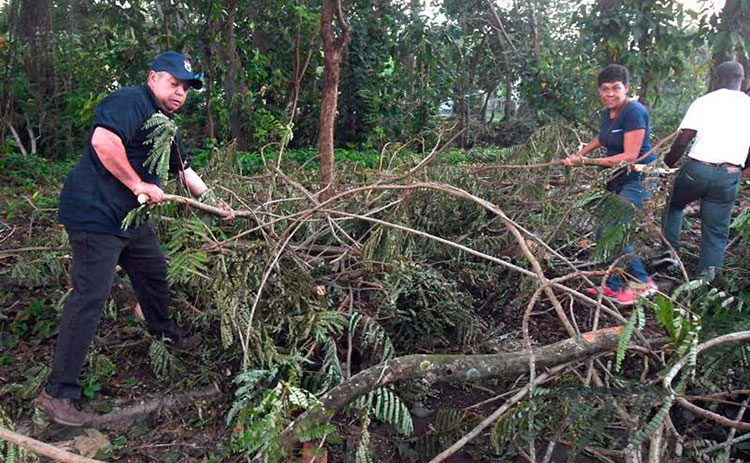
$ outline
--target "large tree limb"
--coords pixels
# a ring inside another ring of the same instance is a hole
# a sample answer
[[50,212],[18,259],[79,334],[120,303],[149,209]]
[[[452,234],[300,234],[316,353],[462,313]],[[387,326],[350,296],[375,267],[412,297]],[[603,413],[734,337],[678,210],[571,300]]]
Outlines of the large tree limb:
[[222,394],[219,388],[215,384],[188,393],[167,397],[152,399],[142,403],[101,415],[94,415],[88,425],[95,427],[116,427],[120,425],[133,423],[145,419],[151,415],[162,410],[177,410],[183,408],[192,403],[199,400],[214,400],[220,398]]
[[[529,351],[480,355],[410,355],[396,358],[362,371],[332,389],[320,399],[325,411],[308,411],[301,415],[280,434],[279,439],[291,443],[300,424],[326,420],[330,415],[339,411],[362,395],[391,383],[413,379],[425,379],[433,383],[454,381],[459,382],[470,382],[496,378],[509,378],[528,372]],[[538,369],[545,369],[615,350],[617,346],[621,327],[618,326],[584,334],[555,343],[533,349],[531,353]],[[263,450],[254,457],[253,461],[262,461]]]

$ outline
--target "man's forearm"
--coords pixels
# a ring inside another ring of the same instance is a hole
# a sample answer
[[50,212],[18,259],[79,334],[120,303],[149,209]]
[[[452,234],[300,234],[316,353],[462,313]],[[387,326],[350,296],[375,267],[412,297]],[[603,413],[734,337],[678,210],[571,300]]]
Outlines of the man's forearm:
[[134,192],[142,181],[140,177],[131,166],[126,154],[125,148],[120,139],[117,135],[110,131],[101,127],[97,127],[93,133],[91,142],[95,152],[105,168],[129,189]]
[[697,132],[691,129],[682,129],[680,133],[673,143],[668,153],[665,158],[665,164],[670,168],[674,166],[683,154],[690,142],[695,136]]

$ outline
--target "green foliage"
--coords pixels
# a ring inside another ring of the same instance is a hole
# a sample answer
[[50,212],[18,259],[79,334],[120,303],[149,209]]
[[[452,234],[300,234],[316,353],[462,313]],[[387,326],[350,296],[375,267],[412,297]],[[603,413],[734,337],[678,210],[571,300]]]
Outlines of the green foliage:
[[384,276],[383,283],[387,291],[387,297],[381,301],[387,313],[395,315],[395,319],[388,324],[388,328],[396,333],[393,338],[404,344],[425,343],[450,345],[455,342],[463,343],[476,338],[476,330],[482,330],[483,322],[472,314],[470,308],[471,296],[459,290],[457,283],[445,277],[435,269],[401,261],[391,272]]
[[697,13],[687,10],[680,2],[654,2],[643,0],[626,0],[628,1],[599,3],[582,6],[580,11],[575,15],[572,22],[581,29],[584,47],[594,49],[589,52],[596,57],[601,66],[614,62],[626,65],[633,74],[640,77],[641,92],[644,92],[654,86],[671,72],[681,73],[685,71],[686,59],[696,46],[701,46],[702,23],[697,22]]
[[[298,377],[292,365],[290,369],[255,370],[240,374],[235,381],[243,385],[236,391],[236,399],[230,411],[230,417],[235,423],[235,432],[232,437],[232,443],[234,450],[250,456],[263,447],[270,462],[284,461],[285,452],[283,443],[277,441],[277,436],[298,412],[308,410],[320,410],[322,405],[315,396],[297,385]],[[338,429],[334,426],[321,424],[302,426],[299,436],[305,440],[321,440]],[[278,380],[274,388],[263,388],[285,370],[289,373],[289,381]]]
[[158,111],[143,123],[143,130],[150,131],[148,136],[144,143],[152,146],[144,165],[150,172],[156,175],[163,181],[167,181],[169,170],[171,149],[178,129],[176,124],[169,117]]
[[24,380],[20,382],[12,383],[8,383],[0,387],[0,393],[23,400],[30,400],[34,398],[39,394],[46,383],[46,380],[50,370],[45,366],[41,364],[33,364],[31,365],[25,365],[23,370]]
[[144,224],[148,221],[149,215],[149,210],[151,206],[148,204],[144,204],[129,211],[124,218],[121,223],[121,230],[127,230],[133,227],[138,227]]
[[635,329],[641,330],[645,324],[645,313],[643,303],[639,298],[636,303],[627,324],[624,327],[620,335],[616,355],[615,368],[616,372],[621,370],[623,360],[632,335]]
[[508,446],[514,442],[522,431],[528,429],[530,417],[531,419],[529,402],[520,402],[517,406],[507,412],[499,419],[494,423],[491,429],[490,440],[496,454],[503,454]]
[[164,381],[178,378],[186,369],[182,363],[168,347],[165,341],[155,340],[151,344],[149,350],[149,358],[152,371],[159,380]]
[[464,410],[454,409],[440,409],[436,411],[435,420],[429,431],[417,439],[415,446],[418,453],[421,457],[425,461],[433,457],[443,450],[457,441],[470,427],[474,423],[475,419]]
[[198,247],[210,240],[210,232],[206,225],[199,219],[195,218],[173,222],[169,228],[169,239],[164,245],[166,253],[169,259],[168,272],[169,280],[174,283],[196,283],[196,277],[208,280],[208,255]]
[[732,220],[730,228],[740,234],[745,241],[750,241],[750,209],[746,208],[742,209],[739,215]]
[[393,357],[395,350],[389,335],[381,325],[373,319],[357,311],[351,313],[348,322],[348,330],[352,335],[359,334],[360,345],[363,351],[373,353],[372,357],[379,362],[383,362]]
[[355,455],[355,463],[373,463],[377,462],[374,450],[371,443],[371,437],[369,431],[369,418],[365,417],[362,421],[362,425]]
[[[4,440],[0,439],[0,460],[4,463],[37,463],[41,461],[39,457],[30,450],[18,446]],[[0,427],[13,431],[16,428],[14,422],[2,407],[0,407]]]
[[654,415],[649,421],[644,428],[635,433],[631,438],[629,445],[635,447],[639,446],[661,426],[669,415],[669,411],[674,401],[674,395],[669,395],[663,399],[662,404]]
[[374,417],[380,421],[390,425],[398,432],[408,437],[413,431],[413,424],[410,413],[407,407],[404,403],[391,389],[383,388],[379,388],[361,397],[355,401],[353,405],[361,410],[366,414],[372,413]]

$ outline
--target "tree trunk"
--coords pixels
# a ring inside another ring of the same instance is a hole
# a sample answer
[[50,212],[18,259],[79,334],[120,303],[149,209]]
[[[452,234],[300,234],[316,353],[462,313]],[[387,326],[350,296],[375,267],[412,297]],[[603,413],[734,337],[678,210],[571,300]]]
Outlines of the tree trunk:
[[229,112],[231,137],[236,141],[236,148],[245,152],[249,147],[249,134],[244,131],[243,126],[247,110],[248,120],[251,115],[250,109],[246,107],[246,100],[249,90],[244,75],[242,62],[237,48],[235,32],[238,0],[228,0],[225,6],[227,15],[222,27],[223,45],[220,46],[220,55],[226,66],[224,84]]
[[528,17],[529,15],[529,22],[531,31],[533,48],[535,61],[538,66],[541,61],[541,48],[536,15],[536,1],[531,1],[528,6],[529,10]]
[[[737,33],[742,37],[746,47],[750,47],[750,29],[747,24],[750,20],[750,6],[743,0],[726,0],[724,7],[719,15],[719,23],[717,26],[717,33],[715,37],[722,36],[727,37],[728,34]],[[750,84],[750,70],[746,64],[750,64],[750,60],[746,53],[743,54],[740,47],[735,47],[722,46],[716,48],[712,56],[713,69],[724,61],[733,60],[737,60],[744,66],[745,78],[741,88],[746,89]],[[716,90],[717,80],[713,72],[710,78],[709,91]]]
[[163,27],[162,33],[163,41],[163,46],[165,50],[171,50],[170,35],[171,37],[169,20],[167,11],[165,11],[165,6],[161,3],[165,0],[157,0],[154,4],[156,10]]
[[[504,117],[504,122],[507,122],[511,116],[512,92],[512,68],[510,63],[509,54],[511,51],[518,52],[506,31],[501,19],[492,2],[494,0],[486,0],[486,4],[490,13],[490,20],[494,27],[496,32],[495,34],[503,57],[503,67],[502,71],[505,76],[505,94]],[[534,25],[534,30],[536,30],[536,25]]]
[[19,0],[11,0],[6,7],[8,30],[8,58],[3,67],[3,72],[2,87],[0,93],[2,96],[0,110],[2,117],[0,121],[0,141],[4,144],[12,126],[12,117],[14,109],[14,99],[9,90],[12,76],[15,72],[16,57],[18,49],[17,45],[19,6]]
[[509,72],[506,74],[505,85],[505,92],[504,115],[504,122],[508,122],[511,118],[512,92],[512,76]]
[[[340,65],[342,52],[350,40],[351,36],[351,26],[345,21],[340,0],[323,0],[321,7],[321,27],[320,34],[323,42],[324,60],[324,70],[323,91],[319,123],[319,137],[318,141],[320,165],[319,172],[319,181],[321,192],[321,202],[334,195],[335,183],[334,137],[335,123],[337,114],[338,88],[340,80]],[[340,30],[340,35],[336,38],[333,23],[335,13]]]
[[[60,112],[52,110],[62,100],[57,96],[55,73],[55,62],[53,57],[54,43],[52,31],[52,0],[20,1],[18,29],[16,33],[19,42],[26,44],[26,53],[23,58],[26,76],[30,84],[34,102],[27,110],[29,114],[23,114],[25,120],[18,122],[25,125],[25,131],[28,135],[29,152],[36,152],[37,139],[44,132],[46,139],[57,141],[59,129],[59,120],[50,120],[50,116],[55,117]],[[33,120],[37,126],[31,125]],[[49,145],[45,142],[45,148]]]
[[214,6],[214,1],[209,1],[206,12],[206,21],[203,30],[203,47],[202,47],[204,62],[206,70],[206,104],[205,108],[206,116],[206,138],[211,139],[216,138],[215,131],[215,125],[212,110],[212,97],[214,84],[215,68],[213,58],[216,52],[214,45],[216,42],[216,24],[212,17]]

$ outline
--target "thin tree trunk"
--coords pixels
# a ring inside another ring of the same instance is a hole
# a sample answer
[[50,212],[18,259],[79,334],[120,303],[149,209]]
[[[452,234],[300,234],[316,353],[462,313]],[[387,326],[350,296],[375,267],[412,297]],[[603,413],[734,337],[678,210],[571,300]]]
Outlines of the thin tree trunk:
[[[237,149],[244,151],[249,148],[249,136],[243,129],[243,121],[245,117],[245,104],[247,95],[249,91],[244,75],[241,59],[237,49],[235,30],[235,24],[237,13],[238,0],[228,0],[225,6],[227,15],[222,27],[223,45],[219,47],[221,57],[226,66],[224,84],[229,112],[231,137],[236,141]],[[251,116],[249,108],[247,117]]]
[[534,56],[537,66],[541,61],[541,48],[537,21],[535,7],[536,9],[536,1],[531,1],[528,6],[529,10],[529,21],[531,32]]
[[[319,178],[321,193],[321,202],[334,195],[335,180],[334,136],[338,97],[338,88],[340,80],[340,63],[343,50],[351,39],[351,27],[346,21],[343,15],[341,0],[323,0],[321,7],[321,27],[320,34],[323,42],[324,58],[324,72],[323,91],[319,123],[319,137],[318,142],[320,163]],[[336,37],[333,24],[334,14],[340,29],[340,35]]]
[[511,116],[512,92],[512,69],[510,63],[509,55],[510,51],[517,52],[517,50],[506,31],[505,28],[492,0],[486,0],[486,4],[490,13],[490,19],[496,31],[497,40],[503,55],[503,67],[502,71],[505,76],[505,94],[504,117],[504,121],[508,121]]
[[212,96],[213,92],[215,71],[213,57],[215,53],[214,45],[216,37],[216,25],[212,17],[214,5],[214,1],[211,0],[208,5],[206,13],[206,21],[203,30],[203,48],[204,62],[207,70],[206,85],[206,134],[207,138],[212,139],[216,138],[215,133],[215,124],[212,112]]
[[512,94],[512,74],[508,73],[505,80],[505,92],[504,115],[504,122],[510,121],[511,116]]
[[[737,33],[741,34],[746,46],[750,46],[750,37],[747,33],[747,22],[750,21],[750,6],[743,0],[727,0],[719,16],[719,23],[717,27],[717,34],[726,34]],[[750,84],[750,70],[746,64],[750,64],[747,55],[742,53],[738,47],[720,47],[714,51],[712,58],[713,68],[725,61],[732,60],[736,60],[743,64],[745,73],[745,79],[741,88],[746,89]],[[716,90],[717,80],[715,74],[712,72],[709,84],[709,91]]]
[[[32,152],[36,152],[36,140],[33,134],[35,130],[31,125],[30,120],[34,121],[38,128],[37,133],[45,135],[45,139],[58,140],[59,120],[49,120],[48,116],[55,117],[60,112],[54,110],[56,105],[61,101],[56,88],[54,50],[54,39],[52,31],[52,19],[53,13],[51,0],[38,0],[33,2],[29,1],[21,1],[20,6],[17,38],[26,43],[26,53],[22,60],[24,64],[26,76],[29,82],[34,101],[33,108],[30,117],[26,119],[26,130],[30,137],[29,143]],[[49,146],[42,141],[42,147]]]

